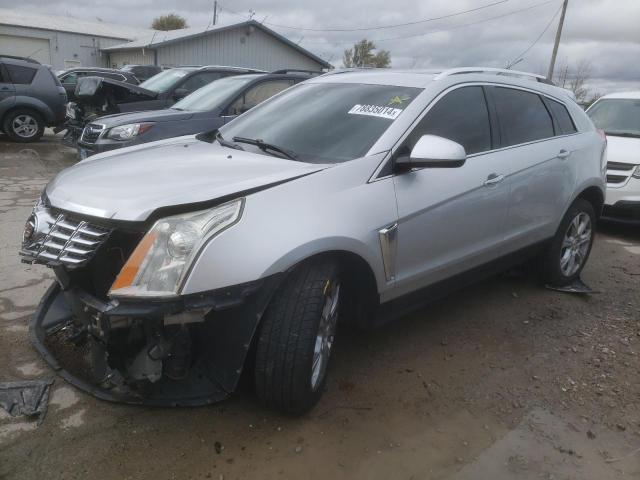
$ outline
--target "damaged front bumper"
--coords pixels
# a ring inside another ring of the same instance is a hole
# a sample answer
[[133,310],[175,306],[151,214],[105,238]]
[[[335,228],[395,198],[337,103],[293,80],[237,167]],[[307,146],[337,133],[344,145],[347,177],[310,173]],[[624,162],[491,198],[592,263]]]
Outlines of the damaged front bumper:
[[58,279],[46,292],[30,324],[30,338],[35,347],[54,370],[69,383],[103,400],[133,404],[161,406],[199,406],[223,400],[236,389],[260,319],[273,293],[281,281],[280,274],[251,283],[165,301],[105,302],[65,282],[64,271],[57,269]]

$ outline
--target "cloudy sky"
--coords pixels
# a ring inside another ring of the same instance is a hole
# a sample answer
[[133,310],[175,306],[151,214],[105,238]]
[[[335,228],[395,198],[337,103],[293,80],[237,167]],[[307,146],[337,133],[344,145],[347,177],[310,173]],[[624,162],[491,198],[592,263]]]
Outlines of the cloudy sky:
[[[252,15],[256,19],[336,65],[341,66],[342,52],[356,41],[365,38],[373,40],[378,47],[390,51],[393,67],[431,68],[479,65],[501,67],[522,57],[516,69],[546,74],[551,53],[562,0],[387,0],[259,0],[220,0],[219,24],[227,24],[242,21]],[[593,91],[607,92],[624,89],[640,89],[640,0],[570,0],[558,60],[559,65],[573,68],[581,61],[591,61],[592,75],[589,85]],[[36,13],[47,13],[147,28],[154,16],[174,12],[185,17],[190,27],[206,27],[211,20],[214,0],[63,0],[21,0],[17,7]],[[0,7],[16,8],[16,0],[0,0]],[[415,24],[386,28],[379,28],[411,22]]]

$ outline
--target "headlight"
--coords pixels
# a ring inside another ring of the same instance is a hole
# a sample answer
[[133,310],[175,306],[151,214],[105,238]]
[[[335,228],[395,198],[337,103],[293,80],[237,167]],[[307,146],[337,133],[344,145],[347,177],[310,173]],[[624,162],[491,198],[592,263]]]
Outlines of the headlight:
[[640,179],[640,165],[637,165],[632,175],[635,179],[636,178]]
[[239,221],[245,200],[239,199],[208,210],[169,217],[158,220],[140,242],[119,273],[109,292],[109,296],[122,297],[140,296],[153,297],[164,297],[177,295],[184,277],[197,254],[210,239]]
[[108,132],[106,136],[107,138],[115,140],[128,140],[149,130],[153,125],[153,123],[135,123],[133,124],[128,124],[111,128]]

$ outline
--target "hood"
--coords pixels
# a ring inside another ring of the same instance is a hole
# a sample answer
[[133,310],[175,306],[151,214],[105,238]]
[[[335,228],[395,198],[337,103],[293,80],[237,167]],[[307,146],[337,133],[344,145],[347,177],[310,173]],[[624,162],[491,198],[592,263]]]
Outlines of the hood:
[[607,135],[607,160],[611,162],[628,163],[626,164],[640,165],[640,138],[623,137],[610,135]]
[[127,221],[144,221],[156,210],[163,207],[172,207],[213,200],[257,188],[262,188],[324,169],[327,165],[310,164],[232,149],[201,141],[189,136],[123,149],[88,159],[60,172],[46,188],[46,196],[53,207],[84,215]]
[[120,125],[142,122],[153,122],[182,121],[189,120],[194,116],[195,112],[189,111],[183,111],[172,109],[165,109],[167,110],[146,111],[123,113],[109,115],[101,117],[93,123],[104,124],[108,128]]
[[106,95],[113,95],[117,104],[122,99],[128,99],[133,96],[129,101],[136,101],[154,99],[158,96],[157,92],[143,88],[133,84],[102,77],[89,76],[79,79],[75,89],[75,93],[76,99],[80,102],[90,102],[97,98],[101,98]]

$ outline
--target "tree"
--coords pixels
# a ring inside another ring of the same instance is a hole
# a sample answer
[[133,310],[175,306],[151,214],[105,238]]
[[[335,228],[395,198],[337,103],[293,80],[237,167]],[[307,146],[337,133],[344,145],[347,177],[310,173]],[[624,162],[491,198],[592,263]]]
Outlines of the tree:
[[160,16],[155,18],[152,23],[151,28],[156,30],[165,31],[187,28],[186,20],[182,17],[173,13],[168,14]]
[[590,97],[591,90],[588,83],[591,78],[592,68],[592,62],[586,59],[582,59],[576,64],[575,68],[570,66],[569,62],[563,62],[556,71],[555,82],[560,87],[565,88],[573,92],[578,103],[583,104],[595,101]]
[[364,39],[354,44],[353,48],[344,51],[343,62],[343,67],[348,68],[366,67],[385,68],[390,67],[391,63],[390,58],[390,52],[385,50],[380,50],[374,53],[376,47],[374,43],[366,39]]

